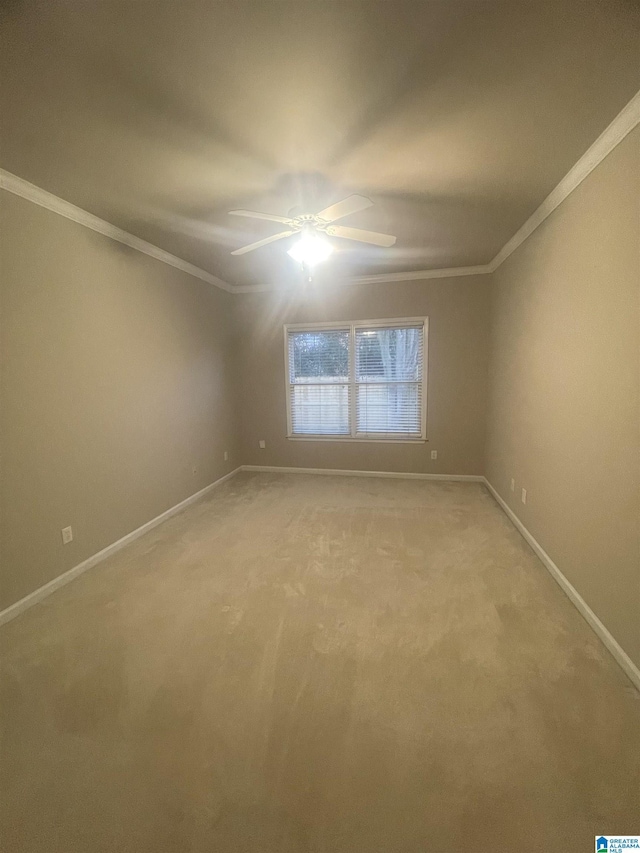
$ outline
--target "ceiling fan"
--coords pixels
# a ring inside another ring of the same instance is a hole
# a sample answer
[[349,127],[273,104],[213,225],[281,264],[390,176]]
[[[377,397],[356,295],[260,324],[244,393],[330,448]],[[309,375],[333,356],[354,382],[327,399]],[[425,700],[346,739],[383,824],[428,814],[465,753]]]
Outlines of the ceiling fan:
[[374,202],[363,196],[354,194],[316,213],[307,213],[291,217],[286,217],[242,209],[228,211],[232,215],[267,220],[285,225],[287,229],[276,234],[232,251],[231,255],[241,255],[276,241],[299,233],[302,237],[287,253],[305,266],[311,266],[327,257],[334,250],[330,242],[324,239],[323,235],[358,241],[383,247],[392,247],[396,241],[395,236],[354,228],[331,224],[338,220],[372,206]]

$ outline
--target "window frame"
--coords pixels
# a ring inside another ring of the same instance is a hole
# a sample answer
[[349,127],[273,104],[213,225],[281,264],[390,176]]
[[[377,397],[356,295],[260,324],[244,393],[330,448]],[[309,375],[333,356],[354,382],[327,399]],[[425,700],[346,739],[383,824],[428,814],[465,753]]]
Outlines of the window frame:
[[[315,323],[284,324],[284,371],[286,404],[287,430],[286,438],[293,441],[365,442],[391,444],[419,444],[428,441],[427,432],[428,347],[428,339],[429,317],[407,317],[370,320],[344,321]],[[383,437],[376,437],[374,433],[357,435],[357,384],[355,374],[355,343],[356,329],[387,328],[404,326],[423,327],[423,345],[421,427],[420,436],[407,438]],[[293,434],[292,427],[291,392],[289,355],[289,332],[313,332],[324,331],[349,331],[349,418],[351,435],[337,434],[333,435],[321,434]]]

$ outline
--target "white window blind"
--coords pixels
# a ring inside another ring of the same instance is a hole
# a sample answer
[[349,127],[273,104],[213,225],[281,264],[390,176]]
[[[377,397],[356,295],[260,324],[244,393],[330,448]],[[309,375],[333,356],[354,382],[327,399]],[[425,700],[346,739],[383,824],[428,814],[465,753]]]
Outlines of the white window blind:
[[381,328],[355,328],[356,434],[419,438],[422,434],[422,387],[424,354],[423,349],[423,327],[385,327]]
[[295,435],[350,435],[349,329],[332,330],[289,332],[288,337],[288,355],[290,379],[290,415],[291,433]]
[[394,439],[419,440],[425,437],[424,377],[425,353],[425,320],[378,322],[373,324],[353,323],[334,327],[286,328],[287,388],[289,436],[337,436],[356,439]]

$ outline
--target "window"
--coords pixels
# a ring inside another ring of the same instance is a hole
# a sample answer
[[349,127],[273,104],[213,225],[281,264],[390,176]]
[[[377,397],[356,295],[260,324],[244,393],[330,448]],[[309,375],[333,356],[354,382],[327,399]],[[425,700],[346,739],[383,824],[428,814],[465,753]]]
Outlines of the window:
[[285,326],[285,350],[287,395],[288,435],[292,438],[335,438],[369,440],[424,440],[426,436],[426,396],[424,387],[427,319],[412,319],[305,326]]

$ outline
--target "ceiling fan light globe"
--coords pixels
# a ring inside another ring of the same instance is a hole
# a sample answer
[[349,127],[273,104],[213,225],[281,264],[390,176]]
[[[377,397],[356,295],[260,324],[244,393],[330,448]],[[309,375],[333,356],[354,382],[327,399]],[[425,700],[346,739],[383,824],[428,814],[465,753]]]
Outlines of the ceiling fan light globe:
[[333,251],[333,247],[329,241],[319,235],[305,234],[288,250],[288,254],[299,263],[309,267],[315,266],[316,264],[326,260]]

